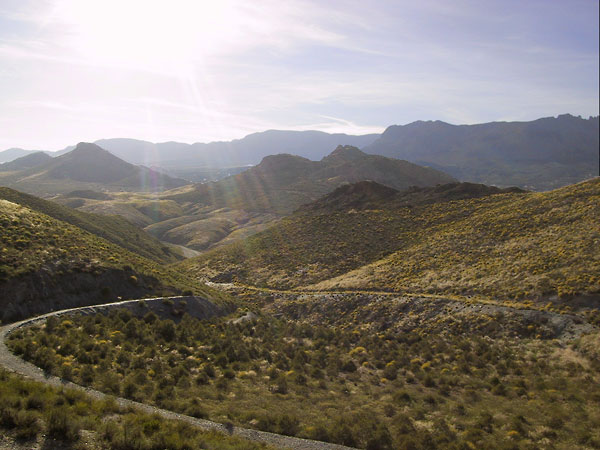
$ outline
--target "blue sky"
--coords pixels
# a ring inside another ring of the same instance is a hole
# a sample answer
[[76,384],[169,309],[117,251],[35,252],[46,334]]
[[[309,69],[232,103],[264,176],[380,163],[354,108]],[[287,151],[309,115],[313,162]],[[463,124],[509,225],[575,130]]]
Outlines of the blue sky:
[[383,131],[386,126],[421,120],[442,120],[456,124],[506,120],[529,120],[566,113],[585,116],[599,114],[598,0],[493,1],[437,0],[405,1],[349,1],[131,0],[0,0],[0,148],[17,147],[55,150],[77,142],[114,137],[129,137],[155,141],[203,142],[239,138],[250,133],[270,129],[314,129],[355,134]]

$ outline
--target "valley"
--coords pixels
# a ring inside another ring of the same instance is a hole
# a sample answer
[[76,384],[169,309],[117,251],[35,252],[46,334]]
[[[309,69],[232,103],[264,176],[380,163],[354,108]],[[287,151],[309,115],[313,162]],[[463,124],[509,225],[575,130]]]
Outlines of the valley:
[[600,450],[600,190],[599,29],[600,1],[575,1],[284,1],[4,0],[0,6],[0,450]]
[[532,300],[543,301],[555,296],[566,300],[575,294],[596,294],[600,291],[598,250],[599,240],[600,183],[597,179],[545,193],[505,192],[467,184],[442,186],[400,193],[369,183],[339,190],[282,220],[276,225],[243,241],[209,251],[178,264],[200,279],[221,282],[235,281],[258,286],[310,290],[387,290],[400,292],[489,297],[504,300]]
[[[0,425],[11,443],[27,442],[52,448],[49,438],[75,449],[316,448],[403,449],[462,448],[598,448],[600,436],[594,426],[598,421],[600,294],[600,182],[597,177],[545,192],[464,182],[433,168],[368,153],[342,144],[318,162],[290,154],[271,155],[245,171],[216,181],[141,189],[120,181],[122,169],[144,172],[89,143],[54,159],[34,154],[15,161],[3,179],[26,179],[29,172],[47,190],[60,181],[61,187],[42,198],[7,187],[0,188],[0,294],[3,324],[68,307],[76,310],[49,315],[9,330],[3,339],[12,353],[0,357],[7,368],[35,378],[27,382],[8,372],[0,371]],[[73,160],[95,171],[87,170],[46,182],[56,167],[69,167]]]
[[453,181],[452,177],[435,170],[418,166],[407,162],[366,154],[352,146],[340,146],[320,161],[313,161],[293,155],[280,154],[266,157],[261,163],[242,172],[215,182],[191,184],[161,192],[123,192],[105,184],[101,192],[90,189],[77,189],[70,192],[57,191],[48,197],[64,205],[81,211],[107,215],[119,215],[141,228],[167,245],[172,244],[185,247],[195,251],[201,251],[240,240],[265,229],[304,204],[313,201],[343,184],[369,179],[400,189],[412,186],[427,186]]

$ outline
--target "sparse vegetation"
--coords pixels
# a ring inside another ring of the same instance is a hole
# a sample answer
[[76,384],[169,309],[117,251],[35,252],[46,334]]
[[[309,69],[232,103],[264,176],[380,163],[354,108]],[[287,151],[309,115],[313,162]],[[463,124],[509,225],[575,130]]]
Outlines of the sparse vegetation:
[[226,299],[226,295],[190,280],[186,275],[128,251],[80,228],[20,205],[0,199],[0,296],[2,300],[2,310],[0,318],[5,321],[12,320],[67,305],[98,303],[117,300],[117,296],[124,298],[138,298],[146,296],[167,295],[188,291],[219,301]]
[[364,289],[454,295],[477,295],[499,299],[537,300],[555,296],[566,299],[578,294],[600,293],[600,179],[595,179],[547,193],[506,193],[471,199],[410,204],[389,209],[395,203],[387,201],[361,205],[361,209],[302,211],[282,220],[275,226],[241,242],[217,249],[182,263],[183,268],[197,277],[281,288],[309,287],[318,290]]
[[[23,380],[0,369],[0,432],[24,442],[33,442],[39,440],[50,439],[69,444],[80,450],[101,448],[115,450],[154,450],[239,449],[250,450],[268,447],[215,432],[202,431],[185,423],[167,420],[157,416],[119,407],[114,400],[92,400],[80,391],[47,387],[40,383]],[[81,436],[85,429],[86,439]]]
[[155,318],[136,319],[127,311],[113,311],[107,316],[73,317],[14,332],[8,344],[18,354],[53,373],[110,393],[191,415],[276,432],[371,449],[412,448],[532,448],[550,442],[561,447],[582,448],[600,446],[600,436],[593,426],[600,418],[596,404],[600,397],[597,360],[588,358],[589,343],[568,345],[552,338],[556,335],[539,314],[526,320],[520,314],[483,314],[475,309],[449,314],[452,305],[422,302],[410,307],[342,295],[331,298],[277,302],[265,307],[288,319],[259,314],[256,319],[232,322],[228,319],[195,320],[186,315],[179,324]]
[[[182,258],[167,248],[159,241],[121,217],[113,215],[92,214],[72,209],[61,205],[55,202],[46,200],[7,188],[0,187],[0,198],[17,204],[75,226],[115,244],[141,256],[160,262],[174,262]],[[91,194],[80,193],[83,195],[91,196]]]

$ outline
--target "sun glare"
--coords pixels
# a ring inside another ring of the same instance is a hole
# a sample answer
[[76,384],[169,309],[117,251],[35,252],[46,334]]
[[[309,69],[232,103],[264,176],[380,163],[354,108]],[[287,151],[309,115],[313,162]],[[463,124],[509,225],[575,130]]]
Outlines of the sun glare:
[[160,1],[156,0],[108,0],[98,1],[60,0],[55,10],[54,18],[64,24],[66,33],[66,45],[73,48],[93,63],[163,70],[169,71],[183,69],[204,57],[226,51],[229,44],[235,40],[239,29],[240,9],[231,1],[205,1],[183,0]]

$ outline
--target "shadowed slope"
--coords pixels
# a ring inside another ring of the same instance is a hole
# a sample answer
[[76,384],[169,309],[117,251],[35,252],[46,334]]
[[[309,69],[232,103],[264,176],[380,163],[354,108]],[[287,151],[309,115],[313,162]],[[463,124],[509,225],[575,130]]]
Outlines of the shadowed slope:
[[517,185],[538,190],[551,189],[583,180],[598,174],[599,116],[584,119],[566,114],[556,117],[543,118],[529,122],[498,122],[457,126],[438,121],[419,121],[402,126],[395,125],[388,127],[378,140],[363,148],[367,152],[401,159],[438,168],[462,180],[505,186]]
[[195,283],[184,275],[126,250],[106,240],[68,223],[6,200],[0,200],[0,240],[2,247],[0,254],[0,299],[2,320],[12,320],[55,309],[114,301],[119,296],[125,298],[138,298],[151,295],[177,294],[187,290],[216,300],[227,297],[201,284]]

